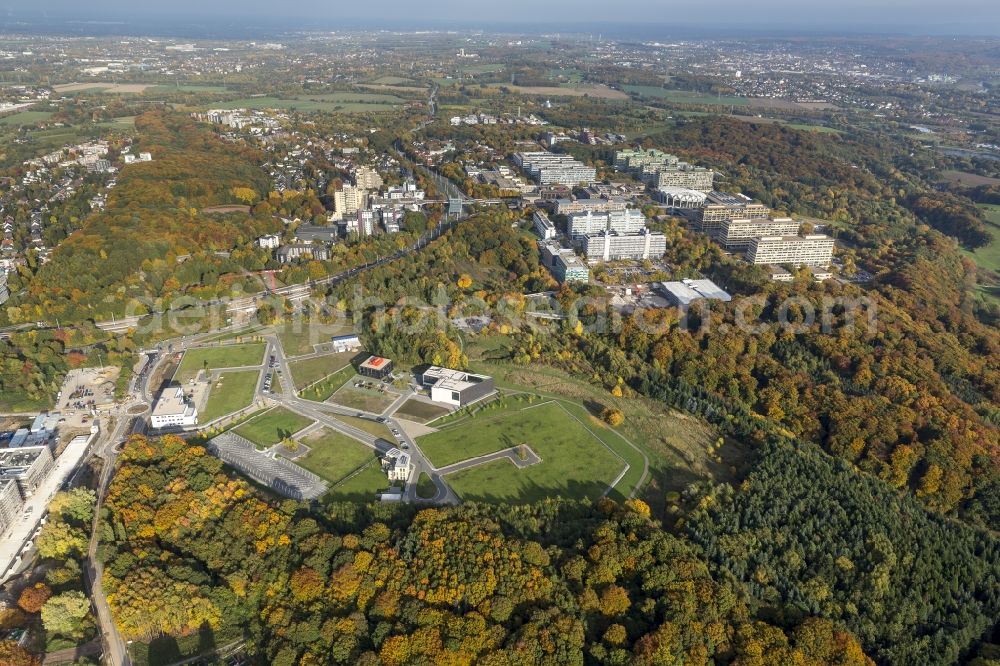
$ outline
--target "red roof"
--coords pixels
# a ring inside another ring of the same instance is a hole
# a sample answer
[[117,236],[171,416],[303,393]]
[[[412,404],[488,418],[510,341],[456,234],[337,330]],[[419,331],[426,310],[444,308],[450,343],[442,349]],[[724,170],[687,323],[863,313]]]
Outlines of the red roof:
[[383,358],[384,357],[371,356],[363,365],[371,367],[377,369],[389,362],[389,359]]

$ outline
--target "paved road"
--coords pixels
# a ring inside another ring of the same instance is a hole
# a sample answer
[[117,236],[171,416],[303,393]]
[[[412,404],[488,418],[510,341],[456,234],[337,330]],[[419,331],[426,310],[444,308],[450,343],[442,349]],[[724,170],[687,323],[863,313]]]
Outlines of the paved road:
[[522,469],[541,462],[541,458],[526,446],[525,459],[521,460],[519,447],[510,447],[510,448],[481,456],[465,460],[439,468],[435,471],[443,475],[460,471],[498,460],[507,459],[517,467]]
[[[276,335],[270,335],[266,337],[268,345],[268,357],[274,355],[276,368],[282,375],[281,394],[264,394],[291,410],[318,421],[371,447],[381,454],[394,447],[404,448],[410,455],[413,469],[404,487],[403,496],[405,501],[421,501],[456,504],[460,501],[458,497],[445,482],[426,458],[416,443],[392,416],[384,417],[379,414],[349,408],[329,403],[307,400],[296,395],[288,360]],[[368,419],[376,423],[381,418],[390,430],[398,432],[397,441],[382,439],[337,419],[337,415]],[[426,473],[436,487],[435,497],[429,499],[419,498],[415,492],[421,473]]]

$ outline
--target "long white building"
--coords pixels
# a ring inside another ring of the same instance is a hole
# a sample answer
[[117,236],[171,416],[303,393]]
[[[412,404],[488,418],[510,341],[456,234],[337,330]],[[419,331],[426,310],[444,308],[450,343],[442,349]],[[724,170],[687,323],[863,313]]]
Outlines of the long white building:
[[646,231],[643,233],[622,235],[611,233],[586,236],[583,241],[582,247],[589,263],[626,259],[631,260],[641,260],[662,257],[666,250],[666,237],[661,233]]
[[596,178],[596,169],[586,165],[569,155],[555,154],[543,151],[537,152],[522,152],[514,154],[513,160],[516,165],[521,168],[533,179],[541,185],[559,184],[574,186],[584,182],[593,182]]
[[725,220],[721,223],[721,228],[713,238],[728,249],[745,249],[750,243],[751,239],[769,236],[793,236],[798,234],[800,224],[791,218],[784,217],[780,218],[734,219]]
[[198,413],[197,407],[188,400],[182,387],[167,387],[161,394],[157,400],[151,415],[151,426],[155,429],[170,427],[181,427],[197,425]]
[[802,236],[768,236],[751,239],[745,255],[748,262],[759,265],[776,264],[791,264],[797,266],[825,267],[830,264],[835,243],[834,239],[825,235],[818,234]]
[[606,232],[611,232],[619,234],[633,234],[640,233],[646,228],[646,218],[639,209],[627,209],[602,212],[587,211],[582,213],[575,213],[568,216],[568,232],[574,238]]

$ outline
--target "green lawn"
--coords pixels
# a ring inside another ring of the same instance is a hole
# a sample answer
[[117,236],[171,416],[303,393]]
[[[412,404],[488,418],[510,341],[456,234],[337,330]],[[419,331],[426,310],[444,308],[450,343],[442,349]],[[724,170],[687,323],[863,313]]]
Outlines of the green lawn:
[[[355,112],[381,112],[394,110],[398,103],[389,103],[372,99],[373,94],[363,93],[337,93],[329,95],[301,96],[293,98],[261,97],[251,97],[211,104],[211,108],[228,109],[246,108],[251,109],[295,110],[303,112],[331,112],[338,111],[350,113]],[[400,99],[387,95],[377,95],[376,97]],[[373,101],[359,101],[367,98]]]
[[391,405],[397,396],[389,393],[383,394],[367,389],[360,389],[350,385],[345,385],[336,391],[327,401],[358,410],[377,414],[382,412]]
[[162,92],[192,92],[219,93],[228,91],[225,86],[206,84],[182,84],[178,85],[168,84],[164,84],[154,86],[145,90],[146,93],[153,92],[153,93]]
[[[295,379],[296,387],[308,386],[311,382],[301,380],[299,376],[310,378],[315,376],[324,378],[308,388],[301,390],[301,397],[311,400],[324,401],[328,398],[340,387],[356,375],[355,368],[348,362],[353,354],[348,353],[345,358],[330,359],[323,361],[328,357],[319,357],[290,364],[290,368]],[[310,363],[316,365],[323,364],[319,367],[311,367]]]
[[374,501],[378,492],[386,490],[390,487],[390,483],[377,461],[373,461],[359,472],[335,487],[331,488],[325,497],[331,501],[370,502]]
[[219,380],[212,385],[206,405],[199,417],[200,422],[206,423],[224,415],[243,409],[252,403],[261,371],[247,370],[221,373]]
[[239,640],[243,635],[242,627],[234,622],[228,622],[224,619],[223,625],[214,631],[206,627],[191,635],[182,637],[164,636],[158,637],[147,643],[137,641],[127,646],[133,666],[164,666],[213,651],[217,648]]
[[345,435],[329,428],[322,428],[311,433],[299,441],[311,449],[308,454],[295,460],[297,464],[313,472],[331,483],[336,483],[377,456],[372,449]]
[[234,432],[262,447],[268,447],[273,445],[301,430],[312,423],[312,420],[281,407],[275,407],[237,427]]
[[394,416],[420,423],[426,423],[449,413],[448,409],[421,401],[411,399],[402,404],[399,409],[395,412]]
[[660,99],[679,104],[689,104],[739,106],[746,106],[750,103],[746,98],[726,95],[719,96],[714,94],[680,90],[671,90],[656,86],[626,85],[622,87],[626,92],[635,93],[645,97]]
[[27,110],[0,117],[0,125],[15,125],[32,124],[49,119],[53,114],[53,112],[45,111],[36,111]]
[[426,472],[421,472],[417,482],[417,486],[416,493],[419,498],[426,499],[433,499],[437,493],[437,489],[430,477]]
[[331,342],[331,336],[347,334],[354,332],[352,326],[324,325],[306,321],[289,321],[277,324],[274,328],[286,356],[291,357],[313,353],[313,345]]
[[183,384],[196,377],[199,371],[204,368],[211,370],[225,368],[262,365],[265,346],[262,342],[215,347],[197,348],[186,351],[174,376],[174,380]]
[[[979,206],[985,212],[988,228],[994,238],[990,244],[972,251],[962,251],[968,256],[972,258],[981,270],[992,272],[1000,282],[1000,205],[993,205],[983,204]],[[983,283],[979,285],[980,292],[1000,303],[1000,284],[994,282],[993,284]]]
[[513,412],[504,413],[494,418],[477,418],[420,438],[420,448],[438,466],[470,457],[525,443],[541,458],[542,462],[520,470],[508,460],[499,460],[448,475],[447,482],[463,499],[488,502],[533,502],[548,497],[595,498],[601,495],[624,467],[624,463],[593,434],[593,429],[574,419],[559,403],[551,402]]

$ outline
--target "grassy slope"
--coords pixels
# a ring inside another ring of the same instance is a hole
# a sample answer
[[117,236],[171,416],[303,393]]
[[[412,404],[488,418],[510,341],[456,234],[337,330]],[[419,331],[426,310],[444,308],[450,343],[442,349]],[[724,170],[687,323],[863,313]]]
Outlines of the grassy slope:
[[368,447],[345,435],[327,428],[323,428],[303,438],[300,442],[312,449],[306,456],[296,459],[297,464],[313,472],[331,483],[336,483],[376,457],[374,451]]
[[264,343],[250,343],[210,348],[197,348],[186,351],[174,376],[175,381],[184,383],[196,376],[204,366],[209,370],[259,365],[263,362]]
[[290,436],[312,423],[310,419],[290,411],[282,407],[276,407],[244,423],[235,429],[235,433],[261,446],[270,446],[279,442],[285,437]]
[[250,404],[253,400],[260,373],[253,370],[222,373],[220,377],[220,382],[216,382],[212,388],[203,413],[199,415],[199,421],[203,424],[219,417],[242,409]]

